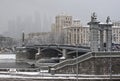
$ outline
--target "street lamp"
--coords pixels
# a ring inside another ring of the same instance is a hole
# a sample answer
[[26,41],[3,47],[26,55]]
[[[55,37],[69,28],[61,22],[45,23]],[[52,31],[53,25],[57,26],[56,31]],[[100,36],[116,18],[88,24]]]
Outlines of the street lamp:
[[78,70],[79,72],[78,67],[79,67],[78,64],[78,48],[77,50],[78,46],[78,43],[76,46],[76,81],[78,81]]
[[110,50],[110,63],[109,67],[110,75],[110,80],[112,81],[112,59],[111,55],[112,55]]
[[[110,80],[112,81],[112,53],[111,55],[112,49],[112,42],[113,41],[111,41],[111,45],[110,52],[110,64],[109,68],[110,72]],[[111,34],[111,39],[112,40],[112,35]]]

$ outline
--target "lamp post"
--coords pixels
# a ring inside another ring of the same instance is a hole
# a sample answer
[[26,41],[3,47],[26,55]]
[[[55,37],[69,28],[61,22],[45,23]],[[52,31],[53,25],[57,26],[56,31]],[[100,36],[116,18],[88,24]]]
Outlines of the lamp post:
[[[78,49],[76,49],[76,81],[78,81],[78,72],[79,74],[78,70],[79,72],[78,67],[79,67],[78,64]],[[76,48],[78,48],[78,44],[77,43]]]
[[111,55],[112,55],[110,50],[110,63],[109,67],[110,75],[110,81],[112,81],[112,59]]
[[[113,41],[111,41],[111,45],[110,52],[110,67],[109,65],[110,73],[110,81],[112,81],[112,56],[111,51],[112,53],[112,42]],[[111,34],[111,39],[112,40],[112,35]]]

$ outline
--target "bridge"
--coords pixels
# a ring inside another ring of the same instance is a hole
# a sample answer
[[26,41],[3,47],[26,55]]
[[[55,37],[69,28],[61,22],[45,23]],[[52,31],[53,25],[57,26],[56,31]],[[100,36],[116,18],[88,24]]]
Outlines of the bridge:
[[[50,67],[49,70],[50,73],[40,73],[39,70],[36,72],[30,73],[32,72],[19,72],[20,71],[18,68],[18,72],[15,73],[11,73],[9,76],[10,73],[2,73],[0,74],[4,74],[4,78],[2,80],[6,79],[15,79],[16,81],[24,78],[25,79],[29,79],[30,81],[34,80],[35,81],[39,80],[40,81],[67,81],[85,81],[119,81],[120,79],[120,70],[119,72],[120,65],[119,60],[120,62],[120,52],[114,51],[116,52],[89,52],[76,58],[72,59],[68,59],[61,62]],[[33,68],[26,68],[27,70]],[[10,77],[8,77],[12,75],[12,78]],[[78,65],[78,69],[77,67]],[[111,70],[110,68],[111,66]],[[22,69],[24,69],[23,67]],[[78,71],[78,75],[77,73]]]
[[[95,13],[93,13],[92,17],[91,15],[91,20],[88,24],[90,25],[90,47],[68,45],[58,45],[54,44],[46,45],[31,45],[17,48],[17,53],[16,57],[17,61],[22,61],[27,62],[25,61],[31,60],[32,62],[36,61],[36,62],[40,63],[39,59],[47,58],[52,59],[53,57],[56,58],[61,58],[59,59],[63,61],[56,64],[51,65],[48,69],[50,74],[52,74],[51,77],[52,75],[51,79],[53,81],[54,76],[58,75],[58,76],[62,77],[62,79],[65,78],[63,76],[71,78],[72,76],[75,77],[74,79],[70,80],[65,79],[68,81],[75,81],[77,78],[77,81],[83,81],[82,79],[84,78],[85,80],[84,81],[119,81],[120,77],[120,70],[119,72],[120,65],[119,60],[120,62],[120,52],[116,51],[112,51],[112,42],[111,37],[112,39],[112,33],[111,28],[112,30],[112,25],[113,24],[109,23],[110,19],[108,18],[107,17],[107,21],[109,21],[103,24],[97,21],[97,16],[96,18]],[[106,32],[106,44],[104,47],[103,35],[105,30]],[[99,38],[99,31],[100,33],[100,41]],[[65,76],[69,74],[71,75],[67,76]],[[55,81],[57,81],[57,80],[55,77]],[[60,79],[57,77],[59,79],[58,81],[60,81]],[[50,81],[50,80],[46,80],[46,81]],[[41,71],[41,68],[40,69]]]
[[17,52],[16,58],[17,60],[18,61],[31,59],[32,60],[37,60],[41,58],[45,58],[43,57],[47,58],[58,57],[62,59],[66,59],[73,58],[77,57],[76,54],[78,51],[78,56],[79,56],[86,53],[90,51],[90,47],[81,46],[79,45],[80,46],[70,45],[61,45],[51,44],[49,45],[31,45],[22,47],[18,47],[16,48]]
[[[116,51],[117,52],[89,52],[74,59],[70,59],[63,61],[60,63],[54,65],[50,67],[49,72],[54,75],[55,74],[78,74],[77,76],[79,77],[79,73],[80,75],[84,75],[86,76],[85,78],[89,77],[85,75],[92,75],[95,79],[95,76],[97,79],[99,75],[100,78],[101,76],[105,76],[104,79],[108,76],[109,78],[110,79],[105,81],[115,81],[113,79],[119,80],[118,79],[118,78],[113,75],[116,75],[120,77],[119,75],[120,73],[119,69],[120,67],[120,62],[119,64],[120,58],[120,52]],[[100,80],[95,80],[95,81],[103,81],[105,80],[102,80],[98,79]],[[94,81],[94,80],[89,80],[90,81]],[[90,79],[91,76],[89,76]]]

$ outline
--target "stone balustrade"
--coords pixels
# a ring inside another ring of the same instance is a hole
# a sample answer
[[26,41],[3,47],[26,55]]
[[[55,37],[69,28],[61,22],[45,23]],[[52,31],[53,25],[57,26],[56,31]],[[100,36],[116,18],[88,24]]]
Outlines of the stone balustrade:
[[[67,74],[71,73],[72,74],[76,74],[78,72],[80,74],[90,74],[101,75],[105,75],[110,74],[111,71],[113,75],[114,74],[119,74],[120,72],[119,70],[120,66],[120,52],[92,52],[92,53],[90,52],[86,54],[78,57],[79,58],[63,61],[63,62],[58,64],[51,67],[53,70],[53,71],[51,70],[52,73],[54,70],[54,73],[63,74],[63,73]],[[78,66],[78,71],[77,68],[77,64]],[[110,72],[110,68],[111,66],[111,70]]]

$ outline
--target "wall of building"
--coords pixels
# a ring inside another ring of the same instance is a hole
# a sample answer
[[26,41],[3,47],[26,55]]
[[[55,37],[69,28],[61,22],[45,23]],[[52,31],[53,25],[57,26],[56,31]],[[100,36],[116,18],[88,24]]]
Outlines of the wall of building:
[[55,29],[54,27],[55,31],[56,32],[61,32],[64,26],[65,27],[73,25],[72,24],[72,16],[66,15],[62,14],[64,15],[59,15],[55,17]]
[[77,44],[82,45],[88,45],[89,43],[89,27],[75,26],[77,27],[74,26],[70,26],[72,27],[64,28],[64,32],[66,33],[66,43],[65,41],[66,44],[79,45]]
[[[66,33],[66,44],[70,44],[77,45],[75,44],[88,45],[88,47],[90,43],[89,39],[90,41],[89,34],[90,34],[89,27],[88,26],[84,27],[85,26],[78,27],[74,27],[70,26],[72,27],[64,28],[64,30]],[[113,26],[112,29],[112,43],[119,44],[120,44],[120,27],[116,26]],[[105,31],[104,32],[104,43],[106,39]],[[100,39],[100,32],[99,34],[99,41]],[[78,38],[78,43],[77,41]]]

